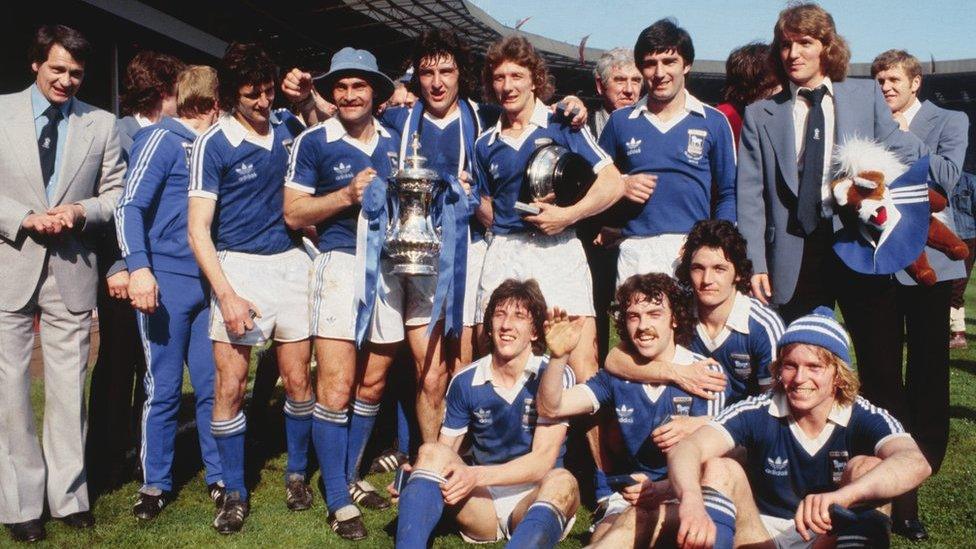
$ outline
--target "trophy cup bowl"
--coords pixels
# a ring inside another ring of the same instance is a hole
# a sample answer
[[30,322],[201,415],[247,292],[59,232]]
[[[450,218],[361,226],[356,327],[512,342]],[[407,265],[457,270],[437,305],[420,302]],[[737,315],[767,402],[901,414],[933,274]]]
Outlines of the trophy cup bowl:
[[440,249],[440,235],[433,225],[430,214],[430,207],[435,193],[441,190],[443,183],[436,172],[425,167],[426,158],[419,154],[419,138],[415,133],[413,141],[413,153],[405,159],[403,168],[399,169],[389,181],[398,205],[398,215],[390,221],[384,244],[387,255],[393,261],[393,273],[399,275],[408,275],[431,276],[437,274]]
[[527,213],[538,213],[538,209],[530,204],[535,201],[553,203],[559,206],[568,206],[575,203],[584,196],[595,179],[592,169],[583,157],[562,146],[553,144],[546,139],[530,156],[525,169],[524,182],[516,208]]

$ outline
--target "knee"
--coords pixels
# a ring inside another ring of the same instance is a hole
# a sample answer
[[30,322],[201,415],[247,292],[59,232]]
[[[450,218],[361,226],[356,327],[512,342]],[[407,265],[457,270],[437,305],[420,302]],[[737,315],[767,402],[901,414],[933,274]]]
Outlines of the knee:
[[457,454],[448,446],[438,442],[428,442],[421,445],[418,451],[418,456],[413,469],[424,469],[437,472],[439,473],[449,462],[457,458]]
[[567,469],[557,468],[547,473],[541,481],[538,501],[546,501],[553,504],[568,517],[574,515],[579,504],[579,487],[576,479]]
[[290,398],[302,400],[306,394],[310,391],[310,381],[307,369],[295,367],[286,372],[282,372],[281,376],[286,393]]
[[851,458],[847,464],[842,475],[841,484],[846,485],[862,477],[871,470],[881,463],[881,459],[874,456],[867,456],[863,455]]
[[730,458],[720,457],[707,460],[703,467],[701,484],[708,486],[730,497],[733,491],[744,483],[749,482],[745,473],[742,467],[738,462]]
[[246,380],[242,381],[235,378],[230,378],[222,376],[214,386],[214,397],[215,401],[226,404],[239,404],[243,398],[244,388]]
[[[446,388],[448,383],[448,372],[446,364],[443,360],[439,362],[431,365],[426,371],[422,370],[424,374],[421,380],[421,390],[429,397],[442,398],[446,392]],[[424,366],[420,365],[421,369]]]

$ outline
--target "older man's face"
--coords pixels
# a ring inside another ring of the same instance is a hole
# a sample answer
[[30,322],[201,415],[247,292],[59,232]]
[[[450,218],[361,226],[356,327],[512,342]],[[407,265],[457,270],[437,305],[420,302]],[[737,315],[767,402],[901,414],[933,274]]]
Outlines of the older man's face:
[[636,102],[639,97],[643,82],[642,75],[633,64],[613,66],[606,81],[598,81],[599,90],[604,99],[605,108],[610,112],[617,109],[632,105]]

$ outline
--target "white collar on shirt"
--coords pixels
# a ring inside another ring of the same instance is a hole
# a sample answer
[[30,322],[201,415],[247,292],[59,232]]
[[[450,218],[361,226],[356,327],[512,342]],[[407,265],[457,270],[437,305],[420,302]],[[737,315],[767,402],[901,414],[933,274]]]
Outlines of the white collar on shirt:
[[[800,87],[790,81],[789,85],[790,91],[793,101],[797,100],[799,90],[804,89],[814,89],[807,87]],[[834,96],[833,84],[829,77],[825,77],[822,83],[827,89],[827,93],[832,97]]]
[[[768,413],[773,416],[781,418],[789,416],[789,402],[787,397],[782,390],[775,390],[771,399]],[[853,405],[842,405],[835,403],[828,416],[828,422],[842,426],[847,426],[852,415],[853,409]]]
[[326,143],[332,143],[341,139],[365,153],[367,156],[371,156],[377,144],[380,136],[390,139],[391,135],[374,116],[373,120],[375,132],[371,139],[367,143],[349,136],[345,128],[338,117],[332,117],[325,121],[323,125],[325,129],[326,139]]
[[703,323],[698,322],[696,327],[699,335],[707,348],[712,351],[719,347],[728,337],[733,330],[742,334],[749,334],[749,318],[752,304],[749,298],[737,290],[733,297],[733,304],[724,326],[714,339],[710,338],[706,328]]
[[907,124],[911,124],[914,118],[920,110],[922,105],[916,96],[915,100],[910,107],[904,112],[904,116],[906,120]]
[[493,384],[493,373],[491,356],[490,354],[477,361],[472,379],[472,386],[479,386],[492,381],[493,388],[497,394],[506,400],[509,404],[513,403],[515,398],[524,386],[532,377],[537,376],[540,367],[545,357],[535,355],[531,355],[527,361],[521,377],[511,388],[506,388]]
[[460,118],[460,108],[459,106],[443,118],[436,118],[428,112],[424,111],[424,118],[442,130],[455,121]]
[[[529,121],[529,125],[541,128],[546,128],[548,124],[550,109],[541,101],[537,97],[532,114]],[[506,113],[502,113],[496,125],[490,130],[491,134],[488,141],[489,146],[493,144],[497,138],[501,136],[503,118]],[[523,132],[521,138],[531,133],[533,129],[526,127]]]
[[[695,362],[696,358],[692,352],[686,348],[680,345],[675,345],[675,351],[671,362],[680,365],[689,365]],[[668,385],[667,383],[662,383],[658,384],[644,384],[643,387],[645,393],[652,402],[656,402]]]
[[[684,89],[685,99],[684,109],[685,113],[694,113],[704,117],[706,114],[704,103],[695,97],[686,89]],[[658,118],[647,109],[647,95],[645,95],[633,105],[633,109],[627,118],[632,119],[636,118],[643,113],[650,117]]]
[[269,151],[272,150],[274,141],[274,126],[281,123],[276,114],[272,111],[269,117],[270,126],[268,135],[263,136],[257,135],[250,132],[240,123],[232,113],[223,114],[218,120],[221,129],[232,146],[237,147],[245,140]]
[[153,124],[151,120],[144,116],[138,113],[132,115],[136,121],[141,129]]

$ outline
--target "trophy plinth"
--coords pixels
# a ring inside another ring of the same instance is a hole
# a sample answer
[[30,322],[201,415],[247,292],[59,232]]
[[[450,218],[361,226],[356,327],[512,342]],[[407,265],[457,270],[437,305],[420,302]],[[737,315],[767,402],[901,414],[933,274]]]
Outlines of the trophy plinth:
[[440,235],[433,225],[430,215],[430,207],[434,194],[440,190],[442,183],[437,173],[433,170],[426,168],[426,158],[420,155],[419,136],[415,133],[413,137],[412,153],[404,159],[403,167],[391,178],[390,182],[398,203],[398,216],[390,222],[385,241],[386,254],[394,261],[393,273],[399,275],[428,276],[437,275],[440,248]]

